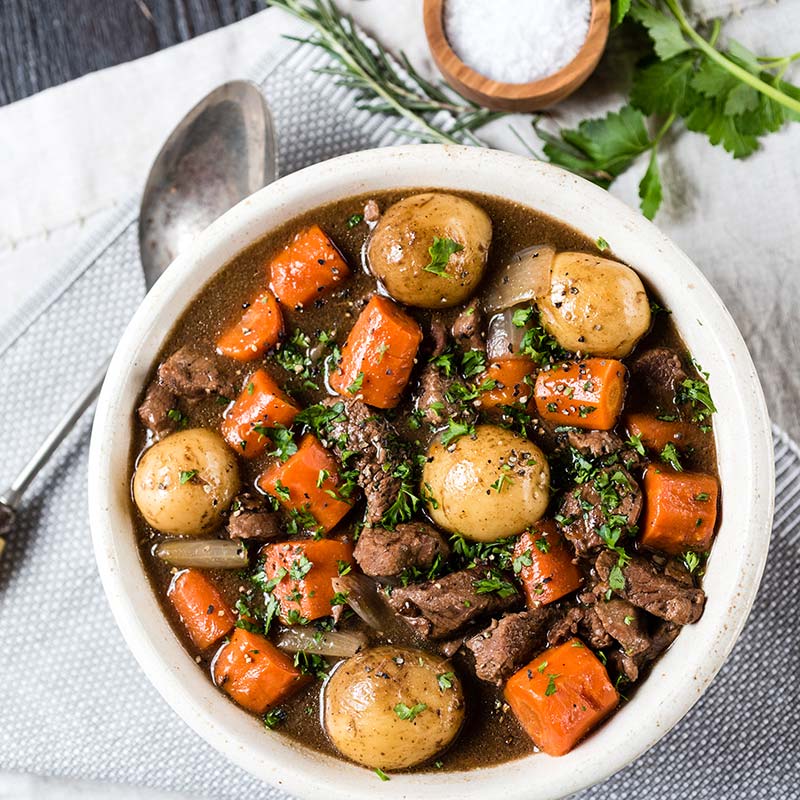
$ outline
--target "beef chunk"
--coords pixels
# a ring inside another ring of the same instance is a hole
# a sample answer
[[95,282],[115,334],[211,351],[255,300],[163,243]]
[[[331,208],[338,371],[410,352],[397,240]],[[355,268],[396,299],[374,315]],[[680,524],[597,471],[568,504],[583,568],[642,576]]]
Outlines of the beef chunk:
[[394,530],[387,530],[377,527],[367,527],[361,532],[354,551],[355,558],[359,566],[364,573],[371,576],[396,576],[408,569],[429,570],[438,558],[445,559],[449,556],[450,548],[435,528],[423,522],[398,524]]
[[592,605],[581,605],[569,608],[564,615],[555,622],[548,632],[548,642],[552,647],[561,644],[575,636],[579,636],[586,641],[595,649],[602,649],[611,645],[613,640],[603,625],[601,620]]
[[577,450],[583,455],[591,457],[606,456],[624,450],[624,444],[621,438],[615,433],[608,431],[573,429],[567,432],[567,440],[570,446]]
[[608,656],[609,662],[616,672],[632,683],[639,679],[642,667],[662,654],[679,634],[681,627],[672,622],[660,621],[650,637],[650,644],[647,650],[637,654],[631,655],[622,650],[614,650]]
[[345,450],[358,453],[348,461],[358,471],[357,482],[365,494],[367,505],[365,521],[377,524],[398,497],[402,481],[394,473],[403,460],[398,452],[396,431],[384,417],[376,415],[360,399],[328,398],[323,403],[331,407],[341,403],[344,410],[330,423],[329,430],[331,439],[329,443],[338,457],[342,458]]
[[630,386],[638,391],[643,396],[649,395],[655,397],[660,408],[670,408],[674,403],[676,390],[687,377],[680,358],[676,352],[666,347],[655,347],[644,351],[633,360],[629,366],[631,377]]
[[493,620],[485,630],[466,640],[465,645],[473,654],[475,661],[475,671],[478,678],[500,686],[514,673],[525,665],[536,653],[545,648],[545,637],[547,628],[554,616],[554,612],[545,606],[538,609],[503,615],[499,620]]
[[280,522],[280,516],[272,511],[256,498],[246,493],[239,496],[233,504],[234,509],[229,517],[227,529],[230,539],[242,539],[264,541],[278,537],[283,533]]
[[434,639],[450,638],[474,620],[508,610],[521,601],[518,593],[503,597],[497,592],[480,593],[475,585],[477,581],[492,577],[492,572],[486,568],[478,567],[453,573],[431,581],[394,589],[389,599],[390,606],[420,635]]
[[161,383],[176,395],[192,399],[196,399],[212,394],[217,394],[230,397],[236,393],[235,388],[224,372],[217,357],[205,354],[191,345],[186,345],[167,358],[158,368],[158,375]]
[[169,412],[176,408],[177,401],[175,395],[158,381],[154,381],[149,385],[142,402],[138,409],[138,415],[144,426],[152,432],[156,439],[160,439],[173,432],[177,427],[177,421],[169,417]]
[[456,383],[456,379],[445,376],[434,364],[428,364],[421,373],[419,385],[419,393],[416,403],[416,407],[432,425],[442,424],[459,415],[460,411],[460,405],[447,401],[446,392]]
[[643,502],[641,491],[635,479],[622,467],[615,465],[600,469],[596,476],[585,484],[577,486],[566,494],[561,506],[560,515],[565,520],[562,524],[564,534],[572,542],[578,556],[587,556],[605,544],[597,531],[613,517],[625,517],[629,526],[635,525],[641,511]]
[[465,350],[485,350],[485,344],[483,338],[483,313],[478,300],[472,300],[457,317],[452,326],[452,334],[457,343]]
[[620,644],[627,655],[637,655],[645,652],[651,647],[651,640],[647,633],[646,622],[643,613],[629,602],[618,598],[613,598],[607,601],[599,600],[593,607],[595,613],[608,634]]
[[[590,458],[603,458],[623,465],[629,470],[642,468],[648,460],[632,448],[628,447],[618,435],[609,431],[584,430],[572,429],[566,433],[567,444],[583,455]],[[615,454],[618,459],[611,459]]]
[[431,316],[429,333],[432,347],[431,354],[431,358],[435,358],[441,355],[445,350],[447,346],[447,330],[445,324],[439,315],[435,313]]
[[[652,562],[641,556],[634,556],[622,570],[625,581],[625,588],[614,592],[620,597],[662,619],[681,625],[690,624],[698,620],[703,612],[705,597],[703,590],[683,583],[658,571]],[[595,566],[598,575],[603,581],[607,581],[610,572],[617,560],[617,555],[607,550],[596,559]]]

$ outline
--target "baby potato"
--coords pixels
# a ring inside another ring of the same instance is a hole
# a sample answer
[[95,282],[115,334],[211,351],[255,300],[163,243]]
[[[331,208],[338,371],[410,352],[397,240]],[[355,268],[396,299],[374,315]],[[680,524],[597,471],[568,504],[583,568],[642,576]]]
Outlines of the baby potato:
[[400,769],[414,766],[432,758],[450,745],[460,730],[464,717],[464,698],[461,683],[449,662],[438,656],[418,649],[380,646],[360,652],[337,666],[325,686],[323,697],[323,723],[330,740],[345,757],[371,768]]
[[144,453],[137,466],[133,481],[133,495],[137,506],[149,525],[162,532],[174,534],[197,535],[210,532],[217,527],[240,487],[238,467],[235,456],[219,434],[209,430],[199,428],[176,432],[159,441]]
[[478,425],[473,436],[463,436],[445,447],[439,438],[430,445],[422,477],[422,495],[428,499],[427,511],[435,523],[451,533],[458,533],[471,540],[489,542],[521,533],[545,514],[549,501],[550,472],[545,454],[532,442],[512,432],[494,425]]
[[553,261],[549,293],[537,300],[543,326],[565,350],[621,359],[629,355],[641,337],[649,330],[651,319],[649,300],[641,280],[631,268],[616,261],[578,252],[557,253]]
[[445,193],[422,193],[401,200],[387,209],[376,226],[368,243],[367,256],[370,269],[383,284],[391,297],[407,305],[429,308],[449,307],[464,302],[474,293],[484,273],[492,236],[492,224],[488,215],[477,205],[466,199]]

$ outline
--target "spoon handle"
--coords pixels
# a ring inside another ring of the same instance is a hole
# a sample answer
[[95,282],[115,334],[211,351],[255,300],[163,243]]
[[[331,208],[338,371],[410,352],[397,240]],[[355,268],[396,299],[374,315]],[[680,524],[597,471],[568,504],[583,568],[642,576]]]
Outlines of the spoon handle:
[[110,360],[109,357],[95,373],[86,389],[77,397],[6,490],[0,492],[0,504],[13,510],[18,504],[28,486],[55,451],[72,428],[98,396],[104,380]]

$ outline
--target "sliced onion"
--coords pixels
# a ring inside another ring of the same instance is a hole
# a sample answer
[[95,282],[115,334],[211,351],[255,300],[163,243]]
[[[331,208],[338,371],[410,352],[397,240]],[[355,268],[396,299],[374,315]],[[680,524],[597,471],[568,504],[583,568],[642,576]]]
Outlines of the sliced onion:
[[549,245],[539,245],[526,248],[513,255],[505,265],[492,275],[483,299],[484,307],[488,313],[495,313],[523,303],[530,303],[549,292],[552,264],[556,249]]
[[335,592],[347,593],[347,603],[358,616],[370,627],[378,631],[386,630],[390,623],[394,620],[394,616],[374,581],[362,574],[349,573],[332,579],[332,585]]
[[513,324],[514,309],[510,308],[492,317],[489,323],[486,345],[488,360],[493,361],[500,359],[515,358],[522,357],[519,352],[523,338],[527,330],[526,326],[520,327]]
[[241,543],[229,540],[209,539],[172,539],[163,542],[156,546],[154,553],[159,559],[178,567],[190,567],[228,569],[240,569],[248,565],[248,558],[247,551]]
[[302,651],[323,656],[340,657],[350,657],[367,644],[367,637],[363,632],[341,631],[321,632],[308,627],[298,627],[284,630],[277,635],[275,642],[280,649],[293,653]]

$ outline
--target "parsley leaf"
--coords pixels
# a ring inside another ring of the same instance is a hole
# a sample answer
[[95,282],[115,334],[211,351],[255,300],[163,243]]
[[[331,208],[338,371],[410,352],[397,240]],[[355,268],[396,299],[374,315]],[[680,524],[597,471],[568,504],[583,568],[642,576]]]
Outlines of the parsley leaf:
[[433,243],[428,250],[430,261],[423,269],[436,275],[442,277],[449,277],[447,271],[447,267],[450,257],[454,254],[463,250],[464,246],[451,239],[447,238],[434,237]]
[[395,705],[394,710],[399,719],[404,720],[412,721],[421,713],[427,709],[427,704],[423,703],[418,703],[410,707],[402,702]]
[[459,422],[451,418],[448,422],[448,427],[441,435],[441,442],[445,447],[459,438],[465,435],[472,435],[474,432],[474,426],[465,422]]
[[682,472],[683,468],[680,462],[680,457],[676,447],[673,443],[667,443],[661,452],[660,456],[662,460],[670,465],[676,472]]
[[179,480],[181,485],[185,484],[193,479],[198,474],[198,470],[193,470],[180,471]]

